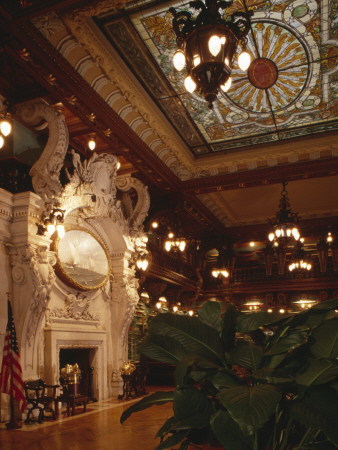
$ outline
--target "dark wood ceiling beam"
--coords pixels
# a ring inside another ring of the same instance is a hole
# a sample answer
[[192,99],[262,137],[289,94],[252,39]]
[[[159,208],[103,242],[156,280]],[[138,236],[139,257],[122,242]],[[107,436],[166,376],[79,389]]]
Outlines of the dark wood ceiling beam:
[[[330,176],[338,174],[338,158],[331,158],[307,161],[284,165],[233,173],[210,177],[189,180],[182,182],[182,191],[186,193],[191,192],[196,194],[252,187],[280,183],[284,181],[292,181],[304,179]],[[338,133],[335,133],[332,137],[333,140],[338,138]]]
[[[21,9],[16,8],[15,1],[10,5],[10,8],[6,11],[9,17],[10,14],[11,19],[16,21],[18,23],[21,21],[29,20],[37,16],[49,13],[49,12],[70,11],[74,10],[78,8],[83,7],[82,8],[88,4],[92,3],[92,0],[50,0],[42,3],[40,2],[32,2],[32,4],[25,6],[21,6]],[[19,4],[19,0],[16,3]]]
[[[139,169],[145,178],[155,184],[158,188],[167,192],[179,191],[181,182],[171,171],[149,148],[136,134],[104,101],[100,96],[93,91],[90,87],[65,59],[56,52],[54,48],[29,24],[21,24],[21,27],[15,26],[15,33],[19,38],[23,45],[31,53],[27,62],[21,58],[13,51],[12,57],[23,67],[31,72],[31,75],[35,75],[35,79],[55,94],[56,91],[67,107],[94,131],[96,132],[114,148],[114,152],[121,154]],[[76,106],[66,100],[73,94],[78,100]],[[111,128],[113,132],[112,136],[107,137],[104,132],[105,128]],[[88,117],[91,113],[95,114],[96,120],[91,122]],[[34,60],[34,67],[29,67]]]

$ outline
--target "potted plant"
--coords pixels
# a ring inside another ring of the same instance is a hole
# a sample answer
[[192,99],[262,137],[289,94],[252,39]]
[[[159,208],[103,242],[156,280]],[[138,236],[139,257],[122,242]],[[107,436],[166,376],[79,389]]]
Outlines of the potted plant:
[[198,310],[198,317],[193,317],[164,313],[154,317],[150,323],[148,333],[141,344],[141,352],[148,358],[176,365],[175,375],[176,389],[169,392],[157,392],[144,398],[127,409],[121,416],[121,423],[133,413],[158,404],[173,402],[173,415],[163,425],[156,435],[162,439],[156,450],[176,448],[223,448],[227,450],[274,450],[307,449],[330,450],[338,447],[338,362],[338,319],[337,315],[338,299],[333,299],[296,314],[257,312],[246,314],[240,313],[230,304],[222,317],[219,302],[207,302]]

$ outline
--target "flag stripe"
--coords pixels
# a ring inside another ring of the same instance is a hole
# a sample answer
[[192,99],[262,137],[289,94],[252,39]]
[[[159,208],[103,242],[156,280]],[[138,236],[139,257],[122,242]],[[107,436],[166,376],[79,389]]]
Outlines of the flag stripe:
[[[21,412],[25,410],[26,401],[24,385],[22,377],[22,370],[20,362],[20,357],[15,329],[14,319],[10,302],[8,300],[8,320],[4,345],[2,365],[0,380],[0,392],[6,393],[13,396],[19,403]],[[11,375],[11,370],[12,372],[12,378]]]

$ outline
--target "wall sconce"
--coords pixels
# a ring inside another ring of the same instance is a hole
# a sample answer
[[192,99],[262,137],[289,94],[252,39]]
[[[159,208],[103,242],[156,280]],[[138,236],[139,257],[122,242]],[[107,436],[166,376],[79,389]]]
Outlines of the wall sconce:
[[93,151],[95,150],[96,146],[96,141],[95,139],[96,135],[94,134],[90,134],[88,137],[87,145],[90,150]]
[[0,117],[0,148],[4,147],[5,142],[4,138],[8,136],[11,132],[12,130],[12,126],[10,120],[9,121],[10,116],[7,110],[8,103],[5,99],[1,98],[0,99],[0,110],[1,108]]
[[38,228],[37,235],[44,235],[47,231],[51,236],[56,230],[60,239],[61,239],[65,236],[65,231],[63,223],[64,221],[64,210],[57,208],[55,208],[50,212],[49,217],[45,217],[42,219],[42,223],[38,223],[36,224]]
[[145,253],[143,254],[139,254],[137,258],[135,263],[138,270],[146,271],[149,265],[149,259],[148,259],[146,254]]

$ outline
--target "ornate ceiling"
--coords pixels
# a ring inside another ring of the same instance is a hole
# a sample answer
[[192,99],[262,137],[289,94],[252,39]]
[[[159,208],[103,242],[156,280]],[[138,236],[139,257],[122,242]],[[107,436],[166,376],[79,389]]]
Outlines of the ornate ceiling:
[[[96,21],[110,41],[185,141],[194,156],[230,151],[241,147],[286,140],[292,138],[337,129],[334,83],[336,68],[337,49],[335,43],[337,28],[334,18],[334,3],[324,0],[320,5],[314,0],[308,0],[292,2],[249,0],[247,6],[255,11],[248,39],[248,48],[253,61],[247,73],[240,70],[235,59],[232,78],[232,87],[227,94],[219,95],[212,111],[208,109],[206,101],[198,93],[190,94],[185,91],[183,81],[186,74],[173,69],[172,59],[177,47],[171,21],[173,16],[168,11],[168,4],[139,8],[126,8],[127,16],[106,15]],[[186,2],[174,2],[171,6],[197,14]],[[243,0],[236,0],[228,13],[244,9]]]
[[[247,76],[234,67],[232,87],[228,93],[220,96],[211,111],[200,96],[184,93],[182,76],[171,67],[171,59],[176,47],[168,9],[172,4],[177,8],[189,8],[188,3],[151,2],[60,0],[46,2],[38,0],[25,1],[7,0],[0,7],[0,30],[4,45],[1,54],[0,93],[14,103],[40,96],[60,109],[66,117],[72,147],[84,154],[88,133],[96,132],[98,152],[111,152],[119,155],[123,173],[133,172],[147,183],[152,194],[153,208],[165,208],[168,195],[180,195],[184,199],[185,221],[189,229],[235,234],[239,238],[247,225],[255,233],[258,224],[265,224],[277,211],[282,180],[287,180],[292,207],[304,219],[319,220],[324,218],[324,224],[338,222],[338,199],[333,193],[338,185],[337,104],[337,7],[334,1],[299,0],[284,2],[273,0],[269,2],[249,1],[247,6],[255,8],[252,27],[249,36],[249,46],[254,62]],[[236,0],[231,9],[241,9],[243,4]]]

